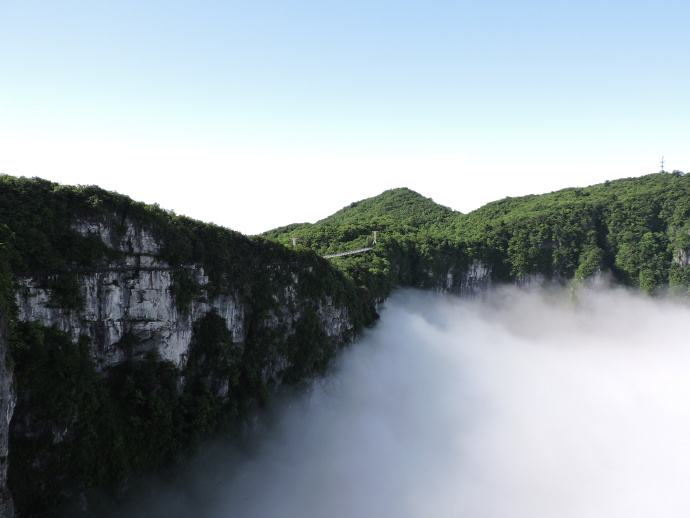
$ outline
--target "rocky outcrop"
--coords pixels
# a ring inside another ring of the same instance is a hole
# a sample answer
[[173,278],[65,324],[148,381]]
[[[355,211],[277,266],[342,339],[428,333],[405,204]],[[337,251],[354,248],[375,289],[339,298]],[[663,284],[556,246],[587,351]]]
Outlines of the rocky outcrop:
[[674,253],[673,258],[673,262],[683,267],[687,267],[690,263],[690,252],[686,249],[677,249]]
[[452,291],[462,296],[473,296],[487,289],[491,283],[491,270],[489,266],[482,262],[478,261],[473,261],[467,269],[458,276],[457,281],[451,273],[448,274],[448,279],[447,286],[449,291]]
[[434,266],[428,266],[422,270],[422,274],[418,277],[417,281],[411,283],[412,287],[451,293],[461,296],[474,296],[488,289],[492,282],[492,272],[491,267],[482,261],[476,259],[466,266],[462,260],[458,261],[455,257],[449,260],[437,262]]
[[161,245],[151,232],[129,219],[125,219],[123,225],[117,225],[118,231],[115,230],[115,226],[111,222],[104,220],[97,221],[81,219],[70,224],[71,229],[84,237],[97,236],[108,247],[117,251],[139,256],[144,255],[155,256],[160,253]]
[[174,297],[172,272],[167,264],[149,256],[128,257],[125,264],[114,264],[107,270],[77,274],[77,282],[84,305],[78,310],[57,307],[52,304],[50,290],[41,286],[41,281],[33,278],[19,279],[16,297],[19,320],[37,322],[49,327],[54,327],[69,334],[75,341],[85,336],[92,345],[94,357],[104,367],[119,363],[132,353],[131,345],[138,354],[155,350],[162,358],[182,367],[191,341],[193,323],[212,310],[224,319],[234,341],[241,343],[245,339],[244,306],[231,294],[209,297],[205,289],[208,281],[201,266],[191,266],[187,269],[201,288],[200,295],[192,300],[189,307],[181,311]]
[[541,287],[545,285],[547,281],[547,277],[543,274],[539,273],[526,273],[517,276],[514,281],[515,285],[522,288],[530,288]]
[[[157,256],[161,246],[150,233],[127,222],[119,236],[104,222],[90,222],[81,220],[71,227],[82,236],[98,236],[107,247],[123,254],[122,259],[90,272],[77,272],[76,276],[83,307],[77,310],[53,305],[50,291],[42,278],[26,277],[18,279],[16,297],[19,320],[56,328],[70,335],[74,342],[84,336],[92,346],[93,354],[99,365],[104,368],[117,364],[129,357],[156,351],[161,358],[183,368],[189,350],[194,323],[211,311],[223,318],[235,344],[243,344],[246,338],[248,317],[252,310],[251,301],[242,300],[237,293],[209,294],[209,278],[199,264],[185,265],[184,270],[199,290],[187,307],[181,308],[174,295],[174,276],[171,266]],[[289,285],[277,287],[273,295],[275,309],[258,324],[276,329],[281,328],[288,336],[302,315],[304,301],[298,301],[296,288],[300,282],[299,273],[292,272]],[[337,344],[352,338],[353,326],[346,307],[335,304],[331,297],[325,296],[316,303],[324,332]]]

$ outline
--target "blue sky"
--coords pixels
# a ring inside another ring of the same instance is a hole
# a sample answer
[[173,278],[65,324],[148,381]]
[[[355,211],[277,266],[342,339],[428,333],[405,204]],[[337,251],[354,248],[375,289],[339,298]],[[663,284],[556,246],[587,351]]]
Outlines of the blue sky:
[[353,200],[404,184],[456,209],[469,210],[492,199],[656,171],[663,153],[670,169],[690,170],[690,5],[684,2],[453,2],[349,2],[93,1],[36,2],[0,0],[0,172],[35,175],[69,183],[95,183],[204,219],[252,233],[295,220],[317,220]]

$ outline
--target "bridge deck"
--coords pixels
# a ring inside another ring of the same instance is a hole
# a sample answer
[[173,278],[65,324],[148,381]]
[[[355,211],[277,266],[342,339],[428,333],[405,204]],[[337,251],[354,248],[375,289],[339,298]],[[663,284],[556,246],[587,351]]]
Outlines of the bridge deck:
[[332,254],[324,255],[323,257],[327,259],[338,257],[346,256],[367,252],[373,250],[373,247],[365,247],[359,249],[348,251]]

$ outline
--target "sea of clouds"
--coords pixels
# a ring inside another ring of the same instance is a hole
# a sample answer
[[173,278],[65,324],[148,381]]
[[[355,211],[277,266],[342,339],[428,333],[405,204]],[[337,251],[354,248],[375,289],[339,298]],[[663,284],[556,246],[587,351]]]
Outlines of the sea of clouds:
[[497,289],[480,298],[467,299],[410,290],[399,291],[385,303],[380,322],[344,352],[333,373],[306,393],[283,401],[274,415],[263,424],[255,445],[242,451],[221,443],[207,449],[179,484],[159,490],[154,499],[144,498],[123,511],[123,515],[264,518],[424,518],[428,517],[515,518],[586,518],[690,517],[690,307],[681,303],[640,296],[621,290],[590,291]]

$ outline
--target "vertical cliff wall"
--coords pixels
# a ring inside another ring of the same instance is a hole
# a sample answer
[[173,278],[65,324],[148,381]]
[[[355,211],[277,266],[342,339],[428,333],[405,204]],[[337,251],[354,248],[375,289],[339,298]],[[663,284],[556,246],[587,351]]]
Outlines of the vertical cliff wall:
[[[319,325],[334,344],[340,345],[352,339],[355,325],[344,302],[337,303],[328,292],[315,293],[313,298],[302,293],[301,277],[314,275],[314,271],[289,262],[272,264],[263,274],[267,278],[275,277],[276,283],[267,283],[268,293],[262,294],[270,303],[261,303],[234,290],[212,293],[209,289],[209,279],[201,264],[186,264],[175,268],[155,254],[162,247],[152,236],[129,221],[123,236],[114,242],[112,236],[113,232],[102,224],[83,221],[73,227],[83,236],[98,236],[109,248],[122,254],[121,258],[91,270],[78,269],[70,273],[79,307],[65,307],[56,302],[55,294],[45,276],[24,276],[17,279],[16,302],[19,322],[33,322],[65,332],[75,343],[81,338],[88,340],[93,358],[102,369],[121,363],[128,358],[153,352],[162,360],[169,361],[178,367],[184,367],[192,339],[194,324],[210,313],[217,314],[224,322],[234,344],[245,344],[250,323],[261,329],[280,329],[287,337],[294,333],[296,324],[308,308],[314,309],[319,318]],[[182,308],[175,295],[175,274],[183,275],[194,287],[194,293]]]
[[[283,383],[297,384],[324,371],[338,350],[376,316],[373,308],[347,279],[314,254],[295,254],[275,244],[255,242],[221,229],[210,228],[216,239],[194,240],[186,257],[177,257],[169,242],[177,236],[131,216],[105,213],[70,218],[66,234],[97,251],[96,260],[64,263],[57,269],[14,269],[15,330],[12,342],[17,394],[16,408],[10,424],[14,403],[10,373],[0,364],[0,442],[0,488],[10,488],[19,516],[37,516],[66,505],[93,510],[95,490],[121,492],[137,474],[167,466],[187,454],[198,440],[238,421],[263,404],[270,393]],[[3,325],[0,346],[2,359],[9,342]],[[224,246],[223,255],[212,249]],[[9,461],[9,477],[4,476]]]

